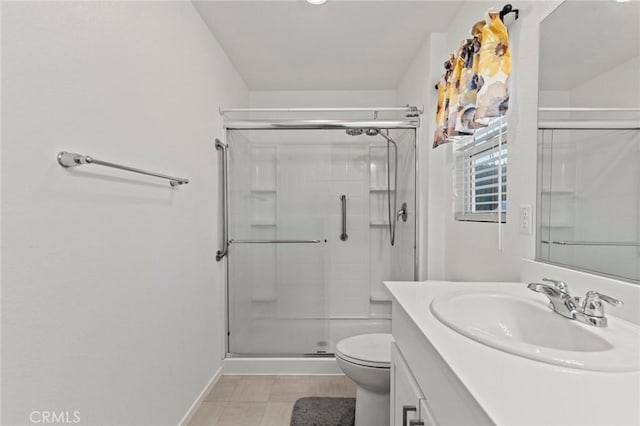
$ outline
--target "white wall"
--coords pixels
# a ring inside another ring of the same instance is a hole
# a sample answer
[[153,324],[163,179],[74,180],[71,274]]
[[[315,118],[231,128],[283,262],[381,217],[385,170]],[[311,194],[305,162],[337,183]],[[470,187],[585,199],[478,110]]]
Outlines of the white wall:
[[432,33],[423,44],[406,73],[398,85],[397,92],[398,104],[423,105],[425,109],[421,121],[421,127],[418,132],[417,153],[419,161],[418,180],[418,208],[419,220],[417,249],[420,257],[418,279],[445,279],[445,229],[443,225],[446,220],[442,206],[446,203],[446,186],[441,177],[445,174],[445,150],[431,150],[437,95],[434,89],[435,81],[432,77],[440,71],[442,62],[438,58],[447,56],[445,35],[440,33]]
[[[2,19],[2,248],[3,424],[27,424],[32,410],[79,411],[82,424],[176,425],[220,366],[224,350],[223,270],[214,258],[219,242],[219,158],[212,141],[220,135],[218,105],[246,105],[249,92],[190,2],[67,2],[53,3],[3,2]],[[59,150],[76,151],[102,159],[190,178],[190,184],[173,190],[166,181],[95,166],[64,170],[54,160]]]
[[461,39],[468,37],[472,24],[483,18],[485,10],[496,5],[491,2],[468,2],[454,19],[445,35],[432,35],[430,61],[421,53],[398,85],[398,103],[402,104],[420,95],[427,107],[423,121],[423,138],[421,147],[428,150],[422,164],[428,164],[429,169],[420,181],[427,184],[428,254],[421,259],[427,263],[425,277],[433,279],[468,280],[480,281],[485,280],[511,281],[519,279],[519,259],[535,257],[535,235],[520,235],[515,215],[520,204],[536,204],[536,169],[538,58],[538,24],[560,2],[513,2],[514,8],[520,9],[520,19],[510,25],[510,38],[513,66],[509,120],[509,149],[508,218],[504,228],[502,252],[498,251],[498,233],[496,224],[458,222],[453,219],[452,201],[453,158],[450,144],[431,150],[435,96],[433,87],[443,71],[442,65],[448,54],[456,49]]
[[[383,106],[396,106],[396,90],[314,90],[277,90],[275,91],[250,91],[250,106],[256,108],[283,107],[360,107]],[[293,118],[319,118],[319,113],[298,113],[286,116]],[[362,118],[362,113],[340,113],[340,117],[349,117]],[[325,113],[326,116],[335,118],[336,113]],[[277,118],[282,118],[283,114],[279,113]]]
[[[630,108],[637,108],[640,103],[640,56],[635,56],[620,64],[611,64],[612,68],[598,75],[578,86],[566,89],[571,89],[571,105],[575,107],[578,106]],[[613,118],[622,118],[618,112]],[[632,114],[629,118],[634,118]]]

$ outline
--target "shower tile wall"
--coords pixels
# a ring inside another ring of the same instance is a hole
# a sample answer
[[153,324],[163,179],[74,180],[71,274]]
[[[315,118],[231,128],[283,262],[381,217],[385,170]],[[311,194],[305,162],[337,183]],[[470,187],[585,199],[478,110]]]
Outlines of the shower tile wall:
[[[407,222],[399,220],[397,224],[396,235],[397,245],[391,254],[392,264],[391,269],[393,273],[394,280],[401,281],[412,281],[415,277],[415,257],[416,213],[415,204],[416,200],[415,187],[416,172],[415,147],[413,143],[414,131],[405,130],[394,136],[398,142],[399,155],[398,160],[398,198],[397,209],[401,208],[403,202],[407,203]],[[402,243],[407,241],[411,243]]]
[[[370,299],[386,299],[381,278],[390,276],[391,258],[388,229],[386,179],[386,147],[371,147],[366,145],[322,146],[303,146],[254,147],[255,170],[252,178],[251,211],[251,239],[327,239],[326,243],[319,246],[264,246],[256,264],[262,280],[254,280],[253,296],[255,301],[272,299],[276,302],[277,316],[281,318],[291,317],[314,318],[323,315],[334,317],[368,318],[370,314]],[[344,242],[339,239],[342,224],[340,195],[347,195],[347,229],[349,238]],[[324,257],[323,262],[318,262],[318,256]],[[371,268],[362,267],[371,263]],[[327,301],[319,305],[318,300]]]
[[[238,164],[232,171],[233,179],[229,179],[229,198],[233,200],[236,210],[242,214],[235,214],[229,228],[230,234],[240,239],[249,237],[251,230],[251,219],[249,215],[251,211],[251,198],[246,196],[247,188],[251,187],[253,170],[248,166],[254,162],[253,156],[254,152],[250,148],[248,139],[241,134],[235,134],[233,140],[229,142],[229,164]],[[233,275],[238,287],[235,292],[236,297],[234,304],[229,306],[229,315],[235,320],[238,329],[247,329],[254,311],[252,291],[255,289],[250,285],[255,281],[255,270],[242,267],[238,259],[245,258],[249,261],[259,261],[252,253],[247,251],[247,247],[232,244],[229,248],[229,264],[230,275]]]
[[[370,146],[370,181],[369,190],[370,216],[369,220],[370,228],[370,257],[377,260],[371,263],[371,277],[391,277],[391,251],[388,224],[387,187],[387,174],[386,170],[387,164],[386,158],[387,154],[386,146]],[[371,299],[375,301],[384,301],[388,298],[381,279],[372,279],[370,285]],[[393,189],[393,180],[390,185]]]
[[[370,146],[370,239],[371,275],[372,279],[370,283],[371,307],[371,315],[383,318],[388,317],[390,312],[387,302],[389,297],[383,285],[383,280],[410,281],[414,279],[415,221],[415,167],[414,146],[410,139],[414,136],[412,131],[397,131],[391,134],[398,143],[398,168],[397,203],[395,210],[400,209],[403,203],[407,202],[408,222],[397,221],[395,243],[391,248],[389,226],[387,188],[387,144]],[[390,183],[392,189],[394,188],[393,157],[393,150],[391,150],[392,168]]]
[[[252,216],[250,223],[250,239],[263,240],[271,240],[276,238],[277,197],[276,186],[276,163],[275,148],[259,148],[253,150],[249,158],[253,158],[254,167],[251,171],[250,196],[251,203],[249,207]],[[276,246],[264,244],[253,248],[253,255],[254,275],[252,282],[261,282],[262,285],[253,285],[252,298],[253,302],[263,302],[262,306],[254,311],[254,315],[263,316],[263,310],[269,307],[276,297]]]
[[[330,151],[327,147],[309,148],[298,145],[277,146],[276,152],[277,176],[277,239],[306,240],[326,239],[326,228],[325,200],[330,177]],[[277,249],[277,318],[304,319],[322,318],[326,316],[326,292],[327,262],[325,244],[278,244]]]
[[[369,313],[368,297],[369,285],[369,270],[361,266],[369,264],[367,249],[369,243],[366,222],[369,213],[366,199],[368,184],[366,169],[368,160],[366,147],[334,146],[282,146],[277,148],[278,204],[278,239],[321,239],[324,243],[317,245],[278,246],[278,296],[277,301],[279,317],[317,318],[325,316],[336,317],[367,317]],[[342,224],[340,197],[343,193],[347,198],[348,219],[347,228],[349,238],[345,241],[339,240]],[[294,257],[285,255],[288,251],[298,253]],[[308,253],[307,258],[299,253]]]
[[[367,220],[369,216],[368,193],[368,146],[339,146],[333,145],[331,149],[331,188],[328,201],[330,208],[329,246],[331,251],[331,263],[329,312],[331,317],[369,317],[369,286],[370,278],[368,265],[369,261],[368,249],[369,239]],[[345,242],[339,239],[342,227],[341,204],[338,196],[345,194],[347,198],[347,230],[348,238]]]

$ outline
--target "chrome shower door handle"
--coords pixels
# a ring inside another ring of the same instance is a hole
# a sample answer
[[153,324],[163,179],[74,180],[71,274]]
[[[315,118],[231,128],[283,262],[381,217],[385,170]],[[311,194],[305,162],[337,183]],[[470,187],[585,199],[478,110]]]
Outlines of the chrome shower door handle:
[[346,207],[347,198],[345,194],[344,194],[339,197],[339,198],[341,202],[342,212],[342,232],[340,236],[340,240],[343,241],[347,241],[348,237],[347,230],[347,211],[346,213],[347,205]]

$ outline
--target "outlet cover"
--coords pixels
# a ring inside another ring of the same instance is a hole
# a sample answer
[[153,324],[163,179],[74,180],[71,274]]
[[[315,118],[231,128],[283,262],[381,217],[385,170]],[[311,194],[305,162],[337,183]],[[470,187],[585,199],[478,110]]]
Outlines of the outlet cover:
[[532,205],[519,205],[519,224],[520,234],[525,235],[532,235],[533,231],[533,226]]

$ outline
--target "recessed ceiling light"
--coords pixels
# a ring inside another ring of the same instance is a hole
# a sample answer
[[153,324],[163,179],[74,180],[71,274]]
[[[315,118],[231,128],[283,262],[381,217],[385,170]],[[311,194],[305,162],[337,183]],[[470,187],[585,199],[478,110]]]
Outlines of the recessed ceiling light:
[[320,5],[325,3],[327,1],[325,0],[305,0],[309,3],[315,5]]

